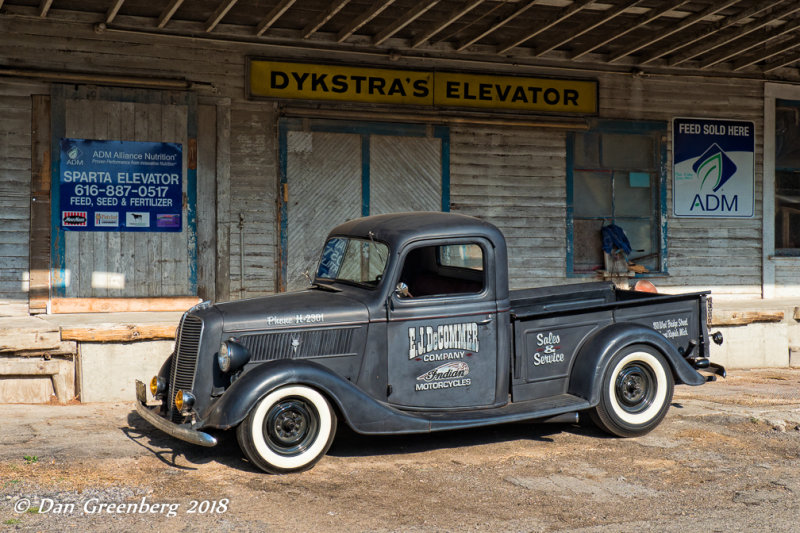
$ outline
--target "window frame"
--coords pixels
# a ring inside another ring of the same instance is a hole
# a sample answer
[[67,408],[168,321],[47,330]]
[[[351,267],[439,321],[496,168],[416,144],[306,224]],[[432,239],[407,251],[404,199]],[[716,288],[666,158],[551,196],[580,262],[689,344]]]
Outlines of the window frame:
[[[658,210],[653,219],[659,233],[655,240],[658,246],[660,270],[633,274],[637,278],[642,278],[668,275],[667,204],[667,148],[669,128],[669,121],[593,120],[588,130],[578,133],[585,133],[636,135],[651,135],[656,141],[656,151],[659,159],[656,164],[656,182],[658,189],[655,193],[656,205]],[[597,276],[596,271],[585,272],[575,271],[574,258],[574,183],[575,173],[580,170],[575,167],[575,132],[568,132],[566,142],[566,187],[566,240],[567,244],[566,265],[566,278],[582,278]]]
[[773,179],[772,202],[774,213],[772,219],[768,222],[765,220],[764,224],[771,223],[773,230],[773,243],[774,256],[779,257],[800,257],[800,247],[790,248],[779,248],[777,240],[777,219],[779,208],[777,199],[778,189],[778,173],[787,171],[800,175],[800,168],[783,167],[779,166],[777,158],[777,147],[778,143],[777,128],[777,109],[781,104],[790,106],[796,108],[800,113],[800,99],[796,98],[774,98],[773,116],[775,123],[773,130],[773,141],[774,145],[773,156]]

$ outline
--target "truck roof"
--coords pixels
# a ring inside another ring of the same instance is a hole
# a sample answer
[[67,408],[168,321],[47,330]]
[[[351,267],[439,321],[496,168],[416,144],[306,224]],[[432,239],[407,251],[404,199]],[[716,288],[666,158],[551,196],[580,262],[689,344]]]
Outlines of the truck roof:
[[365,217],[352,220],[333,228],[329,235],[346,235],[370,239],[370,231],[374,239],[387,243],[394,249],[410,240],[449,237],[469,237],[478,236],[485,237],[496,246],[505,247],[505,240],[499,229],[490,223],[474,217],[459,214],[439,212],[407,212]]

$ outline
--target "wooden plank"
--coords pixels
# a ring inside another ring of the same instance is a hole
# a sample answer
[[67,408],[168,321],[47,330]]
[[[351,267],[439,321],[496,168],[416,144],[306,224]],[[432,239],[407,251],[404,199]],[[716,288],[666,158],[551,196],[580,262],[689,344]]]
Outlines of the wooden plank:
[[714,310],[711,322],[712,326],[724,326],[745,325],[755,323],[765,323],[782,322],[784,318],[784,311],[728,311]]
[[33,95],[31,103],[32,107],[31,120],[31,210],[29,260],[29,313],[34,314],[46,312],[49,295],[49,273],[51,220],[50,191],[51,182],[50,177],[51,161],[50,116],[51,108],[49,95]]
[[204,221],[197,227],[198,256],[197,260],[198,286],[198,295],[205,300],[215,300],[216,228],[216,164],[217,140],[216,107],[212,105],[198,105],[198,123],[197,216],[198,220]]
[[177,324],[165,325],[156,324],[154,325],[124,325],[109,327],[61,328],[60,336],[63,341],[88,342],[125,342],[175,338]]
[[51,300],[51,313],[55,314],[72,313],[97,313],[120,312],[147,312],[170,311],[185,311],[200,302],[199,298],[191,296],[184,297],[142,298],[56,298]]
[[215,278],[215,298],[219,301],[225,301],[230,300],[230,203],[231,198],[230,179],[230,141],[231,119],[230,102],[217,104],[216,129],[216,217],[217,226]]
[[[139,296],[139,288],[137,284],[136,267],[136,257],[138,253],[135,236],[139,232],[115,232],[116,236],[116,244],[119,248],[118,259],[115,263],[115,271],[124,275],[125,284],[121,291],[117,291],[116,296],[123,296],[128,297]],[[135,102],[121,102],[115,106],[118,110],[118,116],[119,131],[117,132],[119,140],[128,141],[135,140]],[[120,215],[124,217],[124,211],[120,210]]]

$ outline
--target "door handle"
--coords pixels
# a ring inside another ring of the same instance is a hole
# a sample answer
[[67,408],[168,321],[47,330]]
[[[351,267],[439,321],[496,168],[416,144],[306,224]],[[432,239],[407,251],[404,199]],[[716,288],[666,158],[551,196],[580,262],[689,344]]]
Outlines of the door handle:
[[486,319],[476,323],[478,324],[476,325],[483,326],[487,325],[491,323],[493,319],[494,318],[490,317]]

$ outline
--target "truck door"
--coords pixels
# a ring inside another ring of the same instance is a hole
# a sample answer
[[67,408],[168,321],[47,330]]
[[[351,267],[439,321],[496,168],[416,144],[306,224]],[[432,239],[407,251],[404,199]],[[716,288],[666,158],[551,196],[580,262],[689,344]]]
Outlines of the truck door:
[[393,288],[403,283],[402,288],[391,293],[388,308],[388,401],[399,406],[430,408],[457,408],[484,406],[494,404],[497,384],[497,315],[492,248],[487,241],[479,239],[414,242],[401,252],[400,272],[393,281]]

